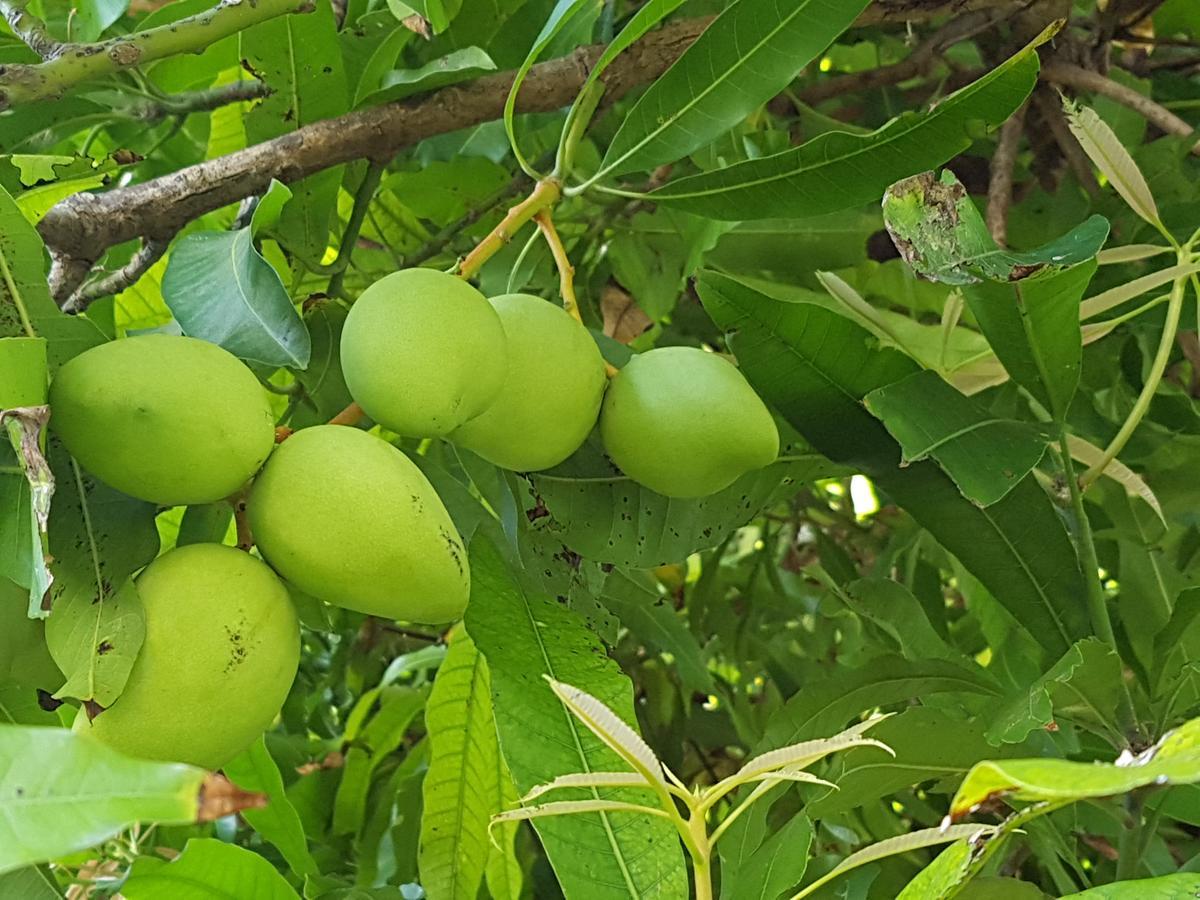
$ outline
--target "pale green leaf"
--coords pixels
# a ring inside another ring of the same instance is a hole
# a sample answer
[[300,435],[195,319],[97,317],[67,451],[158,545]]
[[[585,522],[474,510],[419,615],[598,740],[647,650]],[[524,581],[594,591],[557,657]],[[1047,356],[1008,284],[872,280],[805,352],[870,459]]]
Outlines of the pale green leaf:
[[1159,213],[1153,196],[1143,174],[1111,128],[1093,109],[1067,102],[1065,109],[1070,130],[1091,159],[1134,212],[1150,224],[1159,223]]
[[[1157,497],[1142,477],[1117,459],[1111,459],[1102,474],[1120,484],[1129,496],[1140,498],[1152,508],[1165,526],[1166,520]],[[1090,467],[1100,461],[1104,455],[1103,449],[1074,434],[1067,436],[1068,449],[1073,459]]]
[[569,788],[592,787],[638,787],[652,789],[654,785],[638,772],[593,772],[571,774],[559,776],[549,783],[535,786],[519,799],[523,804],[554,790]]
[[264,857],[249,850],[211,838],[191,838],[177,858],[170,862],[148,856],[138,858],[121,888],[122,895],[128,900],[298,900],[298,895],[278,871]]
[[1200,874],[1189,872],[1183,872],[1154,878],[1118,882],[1063,896],[1059,900],[1191,900],[1200,895]]
[[1081,303],[1080,318],[1084,321],[1095,317],[1155,288],[1200,271],[1200,262],[1177,265],[1148,274],[1088,298]]

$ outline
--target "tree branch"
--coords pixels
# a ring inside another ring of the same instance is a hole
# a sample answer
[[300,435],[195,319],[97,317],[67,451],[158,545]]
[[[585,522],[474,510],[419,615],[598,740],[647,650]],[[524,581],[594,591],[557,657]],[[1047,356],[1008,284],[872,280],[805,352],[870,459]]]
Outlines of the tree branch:
[[147,239],[126,265],[115,271],[87,282],[79,287],[63,305],[64,312],[73,313],[82,312],[96,299],[123,291],[137,281],[165,252],[169,245],[169,240],[161,240]]
[[196,112],[210,111],[229,104],[263,98],[274,92],[265,82],[251,79],[220,85],[205,89],[176,94],[153,100],[146,100],[135,105],[132,113],[136,118],[153,123],[171,116],[181,116]]
[[44,22],[37,17],[27,12],[25,0],[0,0],[0,12],[15,36],[24,43],[41,59],[47,60],[62,52],[64,45],[50,35]]
[[1013,176],[1017,153],[1024,127],[1027,104],[1023,104],[1004,124],[1001,128],[996,149],[991,159],[986,218],[988,229],[996,243],[1002,247],[1007,246],[1007,217],[1012,198]]
[[1094,198],[1099,197],[1101,192],[1090,162],[1082,148],[1070,130],[1063,113],[1060,101],[1053,90],[1045,85],[1040,85],[1034,90],[1032,101],[1057,144],[1064,158],[1085,191]]
[[[386,159],[421,140],[500,118],[514,73],[496,73],[420,97],[358,111],[305,126],[289,134],[219,158],[208,160],[144,183],[115,188],[102,194],[80,193],[63,200],[49,211],[38,227],[52,255],[51,287],[58,300],[68,297],[107,248],[139,237],[168,238],[197,217],[265,190],[273,178],[289,184],[326,168],[361,159]],[[603,74],[607,103],[660,76],[704,29],[708,20],[684,20],[667,25],[646,35],[619,57]],[[570,104],[605,47],[593,45],[533,66],[522,88],[518,106],[520,112],[548,112]],[[924,20],[944,13],[1023,8],[1029,0],[879,0],[855,24]],[[260,5],[293,3],[297,0],[259,0]]]
[[[1135,111],[1165,133],[1186,137],[1194,135],[1195,131],[1190,124],[1153,100],[1133,90],[1094,71],[1071,64],[1051,61],[1042,64],[1041,79],[1080,90],[1084,90],[1105,96]],[[1192,154],[1200,155],[1200,141],[1191,150]]]
[[[220,4],[208,11],[165,25],[95,43],[62,45],[42,63],[0,66],[0,111],[20,105],[59,97],[76,84],[173,55],[198,51],[225,37],[232,35],[261,22],[286,14],[312,10],[311,0],[223,0]],[[23,5],[17,7],[16,0],[1,0],[8,19],[8,10],[15,7],[23,16]]]

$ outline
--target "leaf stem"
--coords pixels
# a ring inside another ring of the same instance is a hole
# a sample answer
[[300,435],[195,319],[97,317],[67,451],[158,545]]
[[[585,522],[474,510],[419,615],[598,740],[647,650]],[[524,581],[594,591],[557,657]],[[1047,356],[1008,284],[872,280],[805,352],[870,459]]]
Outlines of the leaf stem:
[[1133,408],[1119,431],[1105,449],[1103,456],[1080,477],[1081,487],[1085,489],[1101,476],[1108,465],[1124,448],[1147,412],[1164,374],[1174,345],[1176,332],[1178,328],[1184,295],[1185,279],[1181,278],[1174,282],[1168,305],[1166,317],[1157,352],[1142,390]]
[[1140,865],[1142,855],[1143,811],[1145,799],[1141,792],[1135,791],[1126,797],[1126,810],[1129,818],[1119,840],[1116,881],[1124,881],[1134,878]]
[[562,195],[561,183],[555,178],[545,178],[538,182],[529,196],[511,208],[501,221],[467,256],[460,265],[457,274],[465,280],[475,276],[486,262],[508,243],[522,227],[540,212],[556,203]]
[[1116,640],[1100,579],[1098,557],[1090,521],[1084,504],[1083,491],[1076,473],[1067,438],[1065,433],[1060,442],[1060,453],[1064,476],[1068,487],[1076,528],[1076,542],[1087,590],[1088,608],[1094,634],[1115,650]]
[[537,225],[548,244],[560,276],[560,291],[564,308],[570,315],[582,324],[582,319],[574,287],[574,268],[553,222],[548,210],[542,210],[534,217]]
[[345,228],[334,265],[336,270],[330,279],[327,292],[331,296],[341,296],[346,273],[371,201],[379,185],[386,166],[385,162],[371,160],[356,191],[351,212]]

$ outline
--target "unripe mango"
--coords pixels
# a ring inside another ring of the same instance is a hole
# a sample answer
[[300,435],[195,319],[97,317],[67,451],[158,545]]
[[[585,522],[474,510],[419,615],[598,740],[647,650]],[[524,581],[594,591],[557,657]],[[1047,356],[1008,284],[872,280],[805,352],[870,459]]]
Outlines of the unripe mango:
[[0,576],[0,683],[13,682],[54,692],[64,683],[64,678],[47,650],[43,620],[28,618],[29,591]]
[[443,437],[485,410],[500,391],[506,371],[504,332],[498,316],[480,292],[460,278],[431,269],[412,268],[396,272],[375,282],[360,295],[348,314],[341,336],[341,363],[347,387],[357,403],[372,418],[390,430],[410,437]]
[[535,471],[555,466],[576,451],[595,425],[606,383],[603,358],[586,328],[561,307],[529,294],[508,294],[491,299],[505,330],[508,360],[507,377],[498,396],[487,410],[458,429],[451,439],[498,466],[515,471]]
[[248,518],[258,549],[273,567],[298,589],[334,605],[385,618],[430,623],[445,623],[461,616],[469,596],[469,573],[465,548],[446,509],[422,472],[398,449],[378,437],[352,427],[329,425],[303,429],[290,436],[275,452],[248,497]]
[[212,343],[181,336],[153,334],[113,341],[88,350],[62,366],[50,387],[51,426],[80,464],[107,484],[134,497],[162,505],[202,504],[216,501],[235,493],[259,468],[274,446],[274,421],[266,393],[252,372],[236,357]]
[[300,645],[298,620],[285,586],[265,564],[246,553],[228,546],[205,543],[176,548],[153,561],[135,582],[145,611],[146,637],[124,690],[113,704],[89,722],[82,709],[75,719],[75,731],[87,732],[125,754],[142,758],[185,762],[210,769],[219,768],[251,744],[272,723],[287,696],[297,671]]
[[668,497],[685,498],[704,496],[720,491],[745,473],[775,461],[779,447],[778,431],[769,411],[735,366],[720,356],[692,347],[663,347],[635,356],[610,382],[600,417],[601,436],[609,456],[632,480]]

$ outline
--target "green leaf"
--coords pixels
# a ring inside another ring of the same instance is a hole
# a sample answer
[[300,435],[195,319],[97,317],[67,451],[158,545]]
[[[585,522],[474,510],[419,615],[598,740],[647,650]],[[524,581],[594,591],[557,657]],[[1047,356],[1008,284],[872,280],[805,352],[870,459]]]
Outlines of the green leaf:
[[43,267],[44,252],[41,238],[9,194],[0,186],[0,338],[17,336],[46,338],[48,345],[48,358],[52,372],[72,357],[104,341],[105,337],[101,330],[85,316],[67,316],[60,311],[50,296]]
[[940,853],[933,862],[923,868],[905,887],[897,897],[897,900],[940,900],[951,895],[950,892],[959,885],[967,873],[973,854],[971,842],[965,839],[956,841]]
[[198,799],[205,772],[183,764],[150,762],[128,758],[89,737],[62,729],[3,725],[0,730],[0,811],[0,873],[61,857],[93,845],[140,821],[153,821],[162,824],[185,824],[197,819]]
[[54,579],[50,593],[51,612],[46,625],[47,643],[56,663],[69,679],[59,694],[108,706],[120,695],[144,637],[144,615],[131,575],[155,557],[160,546],[154,520],[154,506],[119,493],[84,475],[73,459],[52,442],[50,460],[59,481],[49,520],[50,547],[55,558],[51,568]]
[[231,232],[195,232],[182,237],[172,250],[162,282],[163,297],[186,335],[214,342],[245,361],[273,368],[284,366],[304,369],[310,361],[312,341],[278,274],[254,246],[250,226]]
[[311,339],[311,352],[308,366],[302,371],[296,373],[297,380],[304,389],[304,396],[291,424],[296,427],[327,422],[352,401],[340,366],[340,336],[347,314],[345,307],[333,301],[325,300],[316,303],[304,316],[304,322]]
[[725,220],[812,216],[879,200],[887,186],[914,173],[936,168],[971,145],[977,121],[992,126],[1002,123],[1022,104],[1036,83],[1039,66],[1035,48],[1053,33],[1050,28],[1035,41],[983,77],[950,95],[926,113],[905,115],[864,136],[832,131],[784,152],[671,182],[649,195],[657,202],[674,205],[695,213]]
[[246,849],[211,838],[191,838],[179,856],[171,863],[145,855],[137,859],[121,888],[122,895],[129,900],[247,900],[298,900],[298,896],[281,874],[263,857]]
[[785,88],[799,72],[853,22],[867,5],[866,0],[800,0],[782,5],[773,0],[739,0],[723,12],[684,53],[645,93],[625,118],[611,142],[596,178],[650,169],[677,160],[718,137]]
[[1093,259],[1100,251],[1109,233],[1109,224],[1102,216],[1094,215],[1070,232],[1035,250],[1020,253],[1000,248],[990,234],[982,216],[958,178],[948,169],[938,179],[929,171],[889,186],[884,196],[883,209],[886,226],[904,260],[920,275],[931,280],[949,284],[970,284],[982,280],[1013,282],[1045,276]]
[[452,639],[445,659],[438,671],[424,716],[430,744],[429,768],[424,778],[419,861],[422,884],[430,895],[455,900],[476,900],[489,856],[488,826],[491,816],[502,811],[501,769],[487,664],[464,629],[457,629]]
[[722,330],[733,333],[731,344],[743,373],[768,402],[818,450],[837,462],[855,466],[869,476],[971,571],[1049,653],[1058,656],[1089,631],[1084,610],[1077,600],[1084,586],[1069,538],[1054,506],[1031,474],[998,502],[982,510],[961,496],[951,480],[934,463],[926,462],[900,468],[898,445],[860,403],[868,392],[906,378],[918,369],[910,359],[894,351],[874,348],[868,332],[849,320],[819,305],[776,301],[726,276],[704,271],[698,280],[698,291],[706,310]]
[[1043,758],[982,762],[973,767],[964,779],[951,803],[950,816],[956,818],[966,815],[987,800],[1000,797],[1034,802],[1047,801],[1067,802],[1122,794],[1149,785],[1189,784],[1200,781],[1200,719],[1193,719],[1176,730],[1169,732],[1152,747],[1136,756],[1127,755],[1115,764]]
[[[321,120],[333,118],[347,111],[349,99],[342,55],[337,40],[337,26],[329,0],[317,0],[314,11],[304,14],[283,16],[258,24],[240,34],[240,57],[245,65],[275,91],[248,110],[244,119],[248,143],[257,144]],[[282,241],[293,251],[312,262],[321,262],[329,241],[330,219],[336,207],[342,167],[334,167],[291,184],[292,198],[285,207],[277,229]]]
[[1109,126],[1093,109],[1068,102],[1064,104],[1070,129],[1084,150],[1131,209],[1151,225],[1159,222],[1159,213],[1153,196],[1143,174],[1132,157]]
[[771,804],[764,797],[749,808],[721,837],[719,844],[721,887],[720,897],[724,900],[776,900],[781,893],[801,880],[807,867],[813,832],[812,822],[804,815],[793,816],[781,828],[769,829],[767,818]]
[[79,42],[93,42],[108,28],[121,18],[128,9],[129,0],[82,0],[76,5],[77,14],[72,22],[71,39]]
[[526,501],[536,528],[553,537],[587,559],[630,568],[647,568],[682,560],[695,551],[715,546],[731,531],[751,520],[774,497],[795,492],[795,485],[837,475],[846,471],[815,454],[785,455],[770,466],[747,473],[725,489],[707,497],[681,500],[668,498],[643,487],[613,469],[596,445],[591,442],[557,468],[527,475],[530,488]]
[[962,661],[962,655],[942,638],[933,627],[920,601],[902,584],[894,580],[876,577],[856,580],[846,585],[838,594],[853,612],[875,624],[892,637],[903,657],[915,661],[943,658]]
[[995,744],[1023,741],[1031,731],[1049,726],[1056,717],[1080,724],[1120,743],[1121,730],[1114,720],[1113,711],[1117,709],[1123,694],[1122,661],[1113,649],[1097,639],[1091,638],[1077,643],[1048,671],[1032,685],[1017,694],[994,715],[988,728],[988,738]]
[[1000,361],[1014,380],[1033,394],[1058,421],[1063,421],[1078,387],[1082,352],[1079,322],[1080,300],[1096,270],[1096,262],[1088,261],[1048,276],[1003,284],[985,283],[964,288],[968,305]]
[[265,808],[242,810],[240,815],[264,839],[276,847],[294,874],[301,878],[320,871],[308,848],[305,833],[297,811],[287,796],[279,768],[266,746],[264,738],[260,736],[249,748],[223,767],[224,774],[243,790],[267,794],[268,802]]
[[488,54],[477,47],[466,47],[414,69],[399,69],[388,72],[382,76],[379,89],[368,94],[358,102],[358,106],[371,106],[402,99],[417,93],[429,91],[479,76],[483,73],[495,71],[496,65]]
[[1187,872],[1146,879],[1120,882],[1093,888],[1082,892],[1065,895],[1059,900],[1193,900],[1200,892],[1200,874]]
[[964,396],[933,371],[923,370],[866,394],[863,402],[899,443],[903,452],[903,465],[931,458],[951,477],[962,494],[976,504],[986,507],[1000,500],[1036,466],[1044,455],[1049,435],[1035,424],[996,417],[985,407]]
[[[526,592],[514,579],[497,549],[479,536],[471,546],[472,596],[466,615],[467,627],[488,662],[500,748],[521,794],[560,775],[581,772],[619,771],[626,768],[620,757],[570,714],[543,679],[543,674],[588,690],[629,724],[634,723],[631,684],[575,613],[546,596]],[[674,898],[687,892],[681,851],[673,828],[666,822],[639,815],[605,812],[533,820],[565,894],[599,898],[632,896]],[[637,803],[645,799],[645,792],[626,789],[582,789],[560,792],[559,797]]]
[[616,569],[605,581],[601,601],[637,638],[660,652],[670,654],[684,690],[709,694],[715,693],[714,682],[707,669],[703,652],[697,638],[676,610],[670,597],[666,596],[649,573]]
[[52,875],[42,866],[31,866],[0,875],[0,896],[16,898],[23,900],[61,900],[63,895]]

